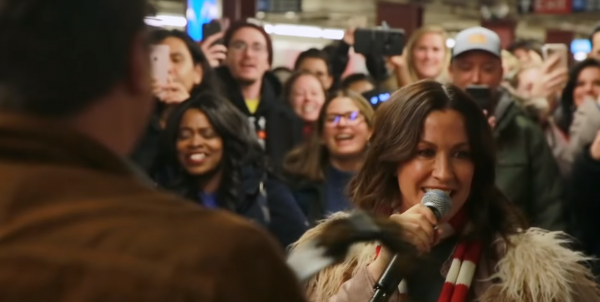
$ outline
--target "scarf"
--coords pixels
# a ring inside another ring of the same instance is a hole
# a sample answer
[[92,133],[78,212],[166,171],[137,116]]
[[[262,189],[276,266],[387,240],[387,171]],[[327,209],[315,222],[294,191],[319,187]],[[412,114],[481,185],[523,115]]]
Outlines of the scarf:
[[[453,260],[445,280],[438,302],[467,302],[468,293],[476,271],[477,264],[481,256],[482,250],[482,245],[478,242],[473,242],[460,238],[454,250]],[[458,232],[464,233],[465,228],[467,221],[467,217],[465,211],[461,209],[448,223],[455,233]],[[399,291],[402,298],[408,298],[408,294],[406,281],[404,279],[399,286]],[[377,246],[376,257],[380,254],[381,246]]]

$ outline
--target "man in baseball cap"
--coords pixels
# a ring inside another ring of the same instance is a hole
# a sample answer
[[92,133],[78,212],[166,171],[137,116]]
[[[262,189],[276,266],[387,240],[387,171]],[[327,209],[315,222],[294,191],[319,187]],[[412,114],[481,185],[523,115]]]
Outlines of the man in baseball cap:
[[501,44],[499,36],[494,32],[488,29],[480,27],[475,27],[464,30],[457,35],[455,39],[456,43],[452,53],[453,58],[461,55],[466,52],[476,50],[487,52],[499,58],[501,57]]
[[562,181],[557,163],[540,127],[527,117],[509,92],[500,86],[503,76],[501,53],[501,40],[495,32],[480,26],[461,31],[455,38],[456,43],[452,53],[452,59],[449,70],[453,83],[471,94],[473,98],[489,116],[496,140],[498,163],[496,169],[496,184],[512,202],[519,206],[532,225],[550,230],[564,230],[565,226],[563,205],[560,199],[562,191]]
[[501,45],[499,36],[494,32],[488,29],[480,27],[475,27],[461,31],[455,38],[456,44],[452,51],[452,61],[450,69],[454,84],[464,89],[470,85],[485,85],[491,88],[498,88],[503,78],[503,72],[501,58]]

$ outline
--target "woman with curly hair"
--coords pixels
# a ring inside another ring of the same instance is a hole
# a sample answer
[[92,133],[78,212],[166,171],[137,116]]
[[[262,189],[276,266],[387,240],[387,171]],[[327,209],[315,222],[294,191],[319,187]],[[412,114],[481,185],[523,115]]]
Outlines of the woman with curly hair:
[[[362,168],[350,184],[351,199],[357,207],[374,214],[388,217],[403,227],[402,239],[416,248],[423,256],[423,263],[415,274],[404,276],[399,288],[389,301],[406,301],[439,302],[444,301],[517,302],[600,301],[600,293],[588,268],[580,262],[589,260],[584,256],[565,247],[569,241],[559,232],[551,232],[527,227],[517,209],[495,185],[495,165],[496,159],[492,129],[480,108],[467,94],[455,86],[432,81],[421,81],[401,89],[376,111],[370,145]],[[322,272],[308,283],[308,295],[313,302],[367,302],[374,293],[374,285],[386,268],[392,256],[389,251],[374,244],[363,244],[353,248],[343,263]],[[421,204],[422,199],[430,190],[446,195],[451,201],[451,209],[447,215],[438,220],[431,210]],[[310,231],[299,241],[299,245],[317,236],[329,222],[325,222]]]
[[185,102],[175,109],[168,121],[162,138],[161,155],[161,162],[154,170],[155,179],[161,187],[177,193],[206,207],[225,209],[255,221],[268,229],[280,242],[284,247],[298,239],[307,228],[306,220],[288,188],[284,185],[270,172],[264,153],[246,119],[231,103],[212,94],[204,93]]

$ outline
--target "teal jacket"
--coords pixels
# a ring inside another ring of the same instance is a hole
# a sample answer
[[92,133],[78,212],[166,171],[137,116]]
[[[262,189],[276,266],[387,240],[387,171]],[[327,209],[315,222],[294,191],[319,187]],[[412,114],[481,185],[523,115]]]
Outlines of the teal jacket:
[[519,207],[532,226],[552,230],[566,230],[567,225],[565,207],[562,201],[563,183],[558,165],[540,127],[529,118],[509,93],[501,90],[501,96],[494,112],[497,122],[494,131],[498,159],[496,171],[496,184],[505,195]]

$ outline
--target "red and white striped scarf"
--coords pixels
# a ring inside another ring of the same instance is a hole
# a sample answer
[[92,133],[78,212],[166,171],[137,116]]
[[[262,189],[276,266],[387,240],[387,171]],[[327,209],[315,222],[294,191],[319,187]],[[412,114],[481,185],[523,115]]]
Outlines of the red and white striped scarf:
[[[437,302],[467,302],[469,292],[482,251],[482,246],[479,242],[475,242],[459,239],[454,251],[454,256],[439,298]],[[465,211],[461,211],[448,222],[455,232],[463,232],[467,221]],[[401,296],[408,297],[406,281],[405,280],[400,283],[399,289]],[[377,256],[381,248],[377,247]]]

